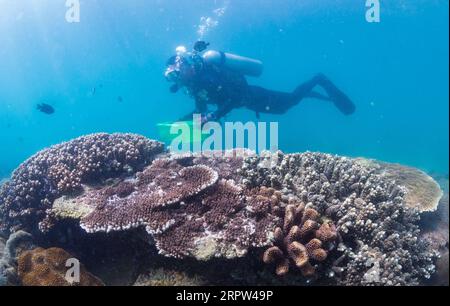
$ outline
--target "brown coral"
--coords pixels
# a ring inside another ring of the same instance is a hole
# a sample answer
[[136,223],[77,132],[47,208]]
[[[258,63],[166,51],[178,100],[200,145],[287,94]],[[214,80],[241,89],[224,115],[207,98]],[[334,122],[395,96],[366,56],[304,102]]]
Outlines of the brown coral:
[[73,258],[73,256],[62,249],[58,248],[51,248],[47,249],[37,248],[33,250],[24,252],[18,257],[18,274],[21,281],[24,286],[101,286],[103,285],[102,281],[87,271],[82,264],[80,267],[80,275],[79,282],[71,282],[66,276],[68,269],[66,266],[67,261]]
[[417,208],[420,212],[432,212],[437,210],[440,200],[444,194],[438,183],[431,177],[419,169],[409,167],[401,165],[381,162],[371,161],[374,165],[380,167],[379,171],[384,175],[395,180],[400,185],[404,186],[407,191],[405,198],[405,204],[409,207]]
[[320,215],[315,209],[309,208],[305,208],[305,204],[291,204],[285,207],[285,213],[283,223],[283,228],[277,227],[274,231],[274,245],[266,250],[263,255],[263,261],[267,264],[274,264],[276,267],[276,274],[282,276],[288,273],[291,264],[300,270],[303,276],[308,277],[314,276],[316,272],[315,264],[325,261],[328,257],[327,244],[334,242],[337,238],[337,231],[333,224],[328,222],[324,222],[320,225]]

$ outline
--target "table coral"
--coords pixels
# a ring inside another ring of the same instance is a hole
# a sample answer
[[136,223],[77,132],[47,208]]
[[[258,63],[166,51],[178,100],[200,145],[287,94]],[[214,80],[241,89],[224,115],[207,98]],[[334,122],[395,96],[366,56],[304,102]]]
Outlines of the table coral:
[[417,169],[397,164],[383,163],[372,161],[376,166],[377,164],[384,175],[393,179],[400,185],[405,186],[407,192],[405,198],[405,203],[409,206],[417,209],[421,212],[429,212],[437,210],[440,200],[444,195],[438,183],[431,177],[425,173]]
[[[242,164],[242,158],[232,156],[233,162],[228,157],[216,158],[213,163],[206,159],[195,156],[158,159],[133,178],[129,178],[120,182],[116,185],[91,190],[71,201],[71,206],[82,207],[91,207],[91,212],[81,217],[80,224],[88,233],[116,231],[139,227],[144,227],[153,238],[160,253],[167,256],[180,258],[189,257],[205,260],[216,257],[234,258],[244,256],[251,247],[265,246],[271,242],[271,231],[278,217],[271,212],[280,202],[274,191],[270,191],[266,188],[246,188],[238,181],[232,179]],[[223,177],[221,171],[224,167],[228,169]],[[229,167],[236,167],[232,171]]]
[[216,183],[218,179],[218,173],[205,165],[196,165],[188,167],[183,167],[176,162],[165,159],[159,159],[154,161],[152,165],[137,175],[137,180],[133,181],[125,181],[113,186],[109,186],[99,190],[93,190],[85,194],[83,201],[96,209],[82,220],[82,226],[87,232],[116,231],[147,225],[149,232],[161,232],[166,225],[156,224],[154,228],[152,215],[163,214],[159,209],[172,205],[197,194]]

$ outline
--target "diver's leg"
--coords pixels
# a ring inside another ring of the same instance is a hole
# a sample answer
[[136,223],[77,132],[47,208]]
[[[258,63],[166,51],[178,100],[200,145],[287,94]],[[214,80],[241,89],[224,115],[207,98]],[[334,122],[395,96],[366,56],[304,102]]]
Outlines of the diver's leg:
[[292,96],[296,104],[298,103],[305,98],[312,97],[314,97],[313,90],[315,87],[321,83],[324,77],[322,74],[318,74],[310,80],[300,85],[293,91]]
[[334,85],[327,77],[322,74],[319,74],[319,85],[325,90],[327,94],[330,99],[341,112],[346,115],[350,115],[354,113],[356,109],[356,107],[349,97]]
[[313,79],[298,87],[294,93],[287,93],[269,90],[256,86],[249,86],[247,96],[245,99],[245,106],[250,109],[260,113],[284,114],[291,108],[299,103],[303,98],[313,98],[326,101],[331,101],[330,98],[322,94],[311,90],[318,84],[318,80]]
[[244,99],[244,106],[258,113],[285,114],[292,106],[297,104],[296,100],[291,93],[287,93],[269,90],[261,87],[255,86],[248,86],[246,97]]
[[[313,98],[333,102],[338,109],[343,113],[347,115],[354,113],[356,107],[350,99],[341,91],[323,74],[318,74],[310,80],[300,85],[291,93],[287,93],[269,90],[256,86],[249,86],[247,96],[245,99],[245,106],[259,113],[283,114],[291,108],[299,103],[305,98]],[[319,93],[313,90],[317,85],[321,87],[326,91],[327,96]]]
[[328,101],[332,101],[331,98],[320,93],[318,92],[312,91],[306,95],[305,98],[312,98],[320,100]]
[[[292,94],[295,100],[298,103],[303,99],[308,97],[332,101],[339,110],[343,113],[347,115],[353,114],[356,108],[352,101],[330,81],[326,76],[322,74],[318,74],[313,78],[297,87]],[[316,86],[322,87],[327,93],[328,97],[325,96],[313,91]]]

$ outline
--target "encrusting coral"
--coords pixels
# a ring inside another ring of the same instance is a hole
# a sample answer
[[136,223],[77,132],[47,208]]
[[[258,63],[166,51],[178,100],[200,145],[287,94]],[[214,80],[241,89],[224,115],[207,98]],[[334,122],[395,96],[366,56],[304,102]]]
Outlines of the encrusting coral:
[[[0,230],[4,235],[22,228],[32,232],[36,230],[39,223],[43,221],[47,214],[46,210],[51,208],[54,200],[64,194],[79,190],[82,184],[118,176],[125,173],[133,173],[151,162],[155,155],[163,151],[163,144],[138,135],[130,134],[95,134],[81,137],[71,141],[53,146],[38,153],[23,163],[14,172],[10,180],[1,186],[0,193]],[[46,222],[40,224],[40,230],[46,230]]]
[[275,264],[276,268],[276,274],[280,276],[286,275],[289,271],[292,265],[300,270],[303,276],[311,278],[315,275],[316,271],[315,264],[325,261],[328,255],[328,251],[335,245],[331,245],[337,240],[337,232],[333,223],[326,220],[322,221],[318,212],[314,209],[305,207],[304,203],[286,205],[285,214],[282,227],[277,227],[274,232],[274,245],[266,250],[263,255],[263,261],[267,264]]
[[51,248],[47,249],[37,248],[32,250],[23,252],[18,259],[18,274],[21,281],[22,285],[27,286],[101,286],[103,285],[102,281],[90,273],[80,263],[79,277],[79,281],[70,279],[66,275],[68,271],[66,264],[68,260],[73,258],[73,256],[62,249],[58,248]]

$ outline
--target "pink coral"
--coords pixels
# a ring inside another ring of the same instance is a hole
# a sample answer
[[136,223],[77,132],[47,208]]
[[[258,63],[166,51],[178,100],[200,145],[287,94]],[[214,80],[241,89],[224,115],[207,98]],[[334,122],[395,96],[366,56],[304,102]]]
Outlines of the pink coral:
[[[130,134],[102,134],[84,136],[71,141],[53,146],[38,153],[23,163],[14,172],[10,181],[2,186],[0,192],[0,230],[4,232],[12,232],[24,227],[30,231],[36,230],[38,225],[45,217],[54,200],[63,194],[72,192],[80,188],[83,183],[91,182],[118,176],[125,173],[131,173],[139,170],[152,161],[155,155],[164,151],[163,144],[138,135]],[[41,226],[41,230],[46,230],[45,226]]]

